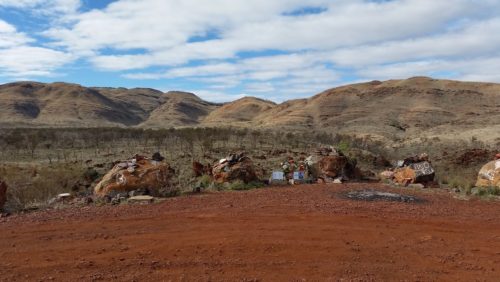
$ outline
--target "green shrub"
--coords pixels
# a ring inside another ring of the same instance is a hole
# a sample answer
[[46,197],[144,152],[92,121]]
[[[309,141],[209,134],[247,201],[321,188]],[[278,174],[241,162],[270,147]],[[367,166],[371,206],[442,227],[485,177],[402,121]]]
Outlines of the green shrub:
[[500,189],[499,187],[491,186],[489,187],[482,187],[478,188],[478,192],[477,195],[480,196],[500,196]]
[[248,190],[262,187],[264,186],[263,183],[255,181],[247,183],[244,182],[240,180],[237,180],[230,183],[229,188],[231,190]]
[[341,140],[337,146],[337,149],[344,154],[347,154],[350,149],[350,147],[351,147],[349,142],[345,140]]

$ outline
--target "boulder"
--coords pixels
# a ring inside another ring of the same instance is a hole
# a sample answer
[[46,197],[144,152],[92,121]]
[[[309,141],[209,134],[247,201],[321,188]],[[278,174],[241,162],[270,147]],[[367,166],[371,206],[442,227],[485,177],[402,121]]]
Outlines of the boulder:
[[6,202],[7,198],[6,193],[7,195],[7,185],[4,181],[0,180],[0,212],[3,209],[4,205]]
[[154,195],[159,195],[161,189],[170,187],[175,172],[168,163],[148,159],[144,158],[144,159],[122,162],[115,165],[94,188],[95,195],[102,196],[119,193],[127,193],[131,191],[143,189]]
[[430,163],[426,161],[421,161],[423,162],[411,163],[406,166],[400,168],[396,168],[394,172],[394,182],[401,184],[406,185],[414,183],[419,183],[424,184],[432,182],[434,179],[435,173],[433,168]]
[[232,157],[222,160],[212,168],[212,173],[215,183],[221,183],[230,182],[236,180],[240,180],[246,183],[258,180],[257,174],[254,167],[253,163],[251,159],[245,156],[240,155],[236,158]]
[[483,166],[479,172],[476,184],[476,186],[481,187],[488,187],[493,186],[500,187],[500,159],[499,159],[492,161]]
[[340,176],[340,177],[344,176],[345,169],[348,162],[347,157],[339,155],[335,156],[327,156],[322,158],[318,163],[319,173],[320,173],[319,177],[326,179],[333,179]]

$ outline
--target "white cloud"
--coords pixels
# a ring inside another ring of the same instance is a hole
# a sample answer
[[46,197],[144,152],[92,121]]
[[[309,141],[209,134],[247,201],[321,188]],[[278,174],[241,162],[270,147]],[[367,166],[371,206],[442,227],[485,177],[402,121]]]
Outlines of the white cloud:
[[71,56],[61,52],[45,48],[26,46],[17,47],[6,49],[0,49],[0,74],[7,76],[15,77],[51,76],[54,70],[69,62],[71,60]]
[[399,62],[405,60],[413,60],[429,58],[450,58],[457,57],[459,58],[481,56],[498,52],[500,45],[500,37],[496,36],[500,31],[500,17],[472,23],[464,29],[442,34],[398,41],[384,42],[380,44],[372,45],[364,45],[352,48],[339,49],[333,52],[331,58],[334,63],[345,66],[359,66],[381,64],[386,64],[390,62]]
[[17,31],[15,27],[0,19],[0,75],[8,77],[19,78],[38,76],[48,76],[52,75],[53,71],[71,60],[71,56],[63,52],[46,48],[28,45],[36,40],[29,37],[25,34]]
[[[477,3],[467,0],[440,1],[422,0],[411,0],[391,1],[378,3],[359,0],[347,1],[322,0],[308,1],[307,6],[320,6],[328,9],[323,13],[304,16],[283,16],[285,12],[297,10],[305,6],[304,1],[292,0],[270,1],[258,0],[250,1],[216,0],[201,4],[199,0],[172,1],[156,0],[121,0],[111,4],[104,10],[94,10],[79,15],[74,25],[68,28],[64,27],[50,29],[44,34],[58,41],[59,45],[92,57],[91,61],[99,68],[111,70],[126,70],[146,68],[150,66],[174,66],[186,63],[192,60],[233,58],[238,52],[272,49],[292,51],[311,50],[331,50],[342,47],[393,40],[409,39],[446,30],[446,24],[451,20],[465,16],[480,17],[490,9],[499,6],[495,1],[484,1]],[[120,50],[141,49],[143,54],[107,55],[97,54],[104,48]],[[214,31],[218,37],[202,42],[188,42],[191,37],[202,36]]]
[[0,48],[5,48],[22,45],[22,44],[26,44],[32,41],[29,37],[22,33],[17,32],[15,27],[0,19]]
[[46,15],[51,15],[53,16],[57,14],[61,15],[61,13],[66,14],[72,14],[76,12],[81,5],[80,0],[0,0],[0,7],[7,7],[23,9],[30,9],[31,12],[35,14]]
[[207,90],[205,89],[191,89],[193,90],[189,90],[189,92],[196,93],[196,95],[203,99],[207,101],[219,103],[226,102],[234,101],[236,99],[242,98],[248,95],[244,94],[228,94],[223,92]]
[[389,64],[383,66],[377,65],[367,67],[358,71],[359,75],[367,80],[374,79],[403,79],[413,76],[439,74],[443,76],[461,80],[489,82],[500,82],[500,75],[497,70],[500,63],[500,55],[494,57],[451,60],[433,60],[409,62]]
[[[47,16],[51,27],[40,33],[52,42],[42,44],[35,41],[36,36],[18,31],[15,27],[0,20],[0,67],[4,75],[27,74],[50,75],[59,68],[77,58],[90,63],[94,68],[120,74],[124,78],[140,80],[162,80],[192,82],[211,90],[205,93],[224,98],[225,91],[259,95],[272,91],[273,97],[307,95],[352,80],[402,78],[418,75],[433,75],[452,78],[500,81],[495,65],[500,54],[500,18],[497,13],[500,8],[500,0],[452,0],[448,1],[420,0],[371,1],[367,0],[209,0],[117,0],[101,10],[95,9],[82,12],[80,0],[0,0],[0,7],[12,7]],[[306,7],[320,7],[319,12],[311,14],[293,14]]]

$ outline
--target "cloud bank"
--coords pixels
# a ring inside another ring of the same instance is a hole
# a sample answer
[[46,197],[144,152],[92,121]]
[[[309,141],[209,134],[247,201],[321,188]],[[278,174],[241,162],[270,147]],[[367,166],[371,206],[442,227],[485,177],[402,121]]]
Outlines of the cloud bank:
[[33,77],[48,77],[64,73],[61,68],[84,66],[81,72],[100,72],[139,84],[155,85],[167,82],[205,93],[216,93],[214,97],[252,95],[280,100],[314,94],[318,91],[347,82],[377,79],[405,78],[411,76],[422,75],[455,79],[500,82],[500,75],[496,70],[500,57],[500,17],[495,11],[500,10],[500,1],[492,0],[477,1],[467,0],[433,1],[421,0],[369,1],[365,0],[275,0],[210,0],[119,0],[100,7],[76,0],[20,0],[0,0],[0,6],[7,15],[9,9],[25,11],[33,15],[43,27],[24,30],[23,22],[12,23],[0,17],[0,76],[6,78]]

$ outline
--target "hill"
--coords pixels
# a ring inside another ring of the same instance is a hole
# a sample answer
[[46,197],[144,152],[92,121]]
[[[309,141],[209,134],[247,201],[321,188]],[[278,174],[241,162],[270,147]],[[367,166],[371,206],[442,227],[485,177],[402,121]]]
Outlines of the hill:
[[0,127],[35,126],[68,127],[135,126],[151,128],[194,126],[236,126],[258,128],[269,128],[299,131],[306,130],[326,130],[330,132],[358,135],[368,135],[385,140],[415,140],[419,138],[464,139],[476,138],[488,142],[500,142],[500,84],[440,80],[423,77],[416,77],[404,80],[375,81],[333,88],[306,99],[291,100],[279,104],[252,97],[247,97],[225,104],[215,104],[203,100],[191,93],[174,91],[165,93],[153,89],[139,88],[130,89],[120,88],[89,88],[74,84],[56,83],[19,82],[0,85]]

